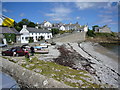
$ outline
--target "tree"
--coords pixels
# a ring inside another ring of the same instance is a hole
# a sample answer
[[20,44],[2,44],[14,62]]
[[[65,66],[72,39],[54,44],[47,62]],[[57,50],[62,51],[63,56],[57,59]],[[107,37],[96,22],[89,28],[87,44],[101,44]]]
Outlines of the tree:
[[30,21],[27,19],[23,19],[19,22],[14,24],[16,25],[14,26],[18,32],[19,31],[22,29],[23,25],[27,25],[29,27],[35,27],[37,25],[35,23]]
[[95,26],[92,26],[93,31],[95,31],[95,27],[100,27],[97,25],[93,25]]
[[88,29],[87,34],[87,36],[91,37],[95,37],[95,34],[93,30]]
[[5,36],[6,40],[8,43],[15,42],[16,42],[16,35],[13,33],[4,33],[3,35]]
[[59,33],[59,29],[55,28],[51,30],[52,34],[54,35]]
[[33,22],[29,22],[28,27],[35,27],[37,25]]

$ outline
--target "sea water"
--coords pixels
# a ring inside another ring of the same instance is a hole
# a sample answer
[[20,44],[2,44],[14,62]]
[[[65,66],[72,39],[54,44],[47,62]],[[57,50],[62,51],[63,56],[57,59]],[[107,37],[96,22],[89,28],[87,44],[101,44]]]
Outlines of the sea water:
[[106,48],[115,53],[115,54],[119,54],[120,50],[120,44],[116,44],[104,43],[99,44]]

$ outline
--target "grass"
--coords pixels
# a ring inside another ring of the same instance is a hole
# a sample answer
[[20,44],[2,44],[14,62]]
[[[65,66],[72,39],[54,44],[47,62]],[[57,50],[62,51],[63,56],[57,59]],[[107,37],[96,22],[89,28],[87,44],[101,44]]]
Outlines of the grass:
[[[80,88],[83,86],[81,85],[80,87],[80,83],[76,82],[71,82],[66,80],[66,78],[68,78],[74,80],[80,80],[87,86],[92,87],[96,88],[94,87],[99,87],[99,85],[95,84],[97,85],[93,85],[93,83],[90,83],[90,82],[83,79],[82,77],[87,78],[91,78],[90,76],[86,75],[88,72],[83,70],[75,70],[70,68],[66,66],[59,65],[53,62],[46,62],[42,60],[38,60],[36,57],[32,58],[31,62],[28,62],[28,64],[33,64],[35,65],[28,68],[26,69],[32,70],[36,68],[41,70],[43,71],[39,73],[48,77],[53,78],[56,80],[64,82],[64,83],[73,87],[77,87]],[[27,68],[24,66],[23,66],[23,67]]]
[[7,57],[2,56],[2,58],[7,59],[12,62],[16,63],[18,63],[13,60]]
[[[63,82],[68,85],[74,87],[80,88],[84,87],[91,88],[99,88],[100,86],[101,85],[94,84],[89,81],[88,81],[83,78],[88,78],[92,80],[90,76],[87,75],[89,75],[87,71],[83,70],[76,70],[69,67],[60,65],[53,62],[47,62],[42,60],[38,60],[38,59],[37,57],[33,57],[30,61],[28,60],[24,60],[28,63],[21,66],[30,70],[37,69],[39,69],[43,71],[39,72],[41,74],[54,79],[58,81]],[[34,64],[34,66],[30,66],[28,69],[26,66],[27,65],[32,65],[30,64]],[[82,81],[82,84],[78,82],[79,80]],[[77,81],[75,82],[71,82],[72,80]],[[71,81],[66,80],[68,79],[71,79]],[[11,59],[5,58],[7,59],[11,61]]]

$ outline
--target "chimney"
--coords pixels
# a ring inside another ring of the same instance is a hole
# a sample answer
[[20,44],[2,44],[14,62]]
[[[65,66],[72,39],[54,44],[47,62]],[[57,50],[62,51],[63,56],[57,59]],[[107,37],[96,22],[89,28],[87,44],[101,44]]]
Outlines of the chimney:
[[23,28],[26,29],[27,27],[27,25],[23,25]]

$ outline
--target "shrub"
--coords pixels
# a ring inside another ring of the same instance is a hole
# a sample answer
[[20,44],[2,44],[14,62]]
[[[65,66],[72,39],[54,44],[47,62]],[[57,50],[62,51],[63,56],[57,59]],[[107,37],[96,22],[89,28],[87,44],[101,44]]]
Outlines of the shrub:
[[29,43],[30,43],[34,42],[33,37],[29,37]]
[[88,30],[87,32],[87,36],[91,37],[95,37],[95,34],[93,30]]
[[51,30],[52,34],[54,35],[59,33],[59,29],[57,29],[55,28]]
[[64,31],[60,30],[59,33],[61,34],[63,34],[67,31]]
[[15,42],[16,42],[16,35],[13,33],[5,33],[3,34],[6,39],[6,40],[8,43]]
[[113,36],[114,37],[115,36],[114,33],[95,33],[96,37],[109,37]]

